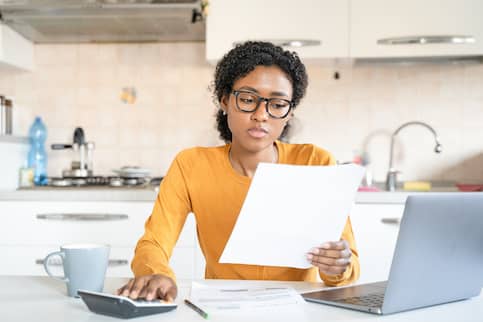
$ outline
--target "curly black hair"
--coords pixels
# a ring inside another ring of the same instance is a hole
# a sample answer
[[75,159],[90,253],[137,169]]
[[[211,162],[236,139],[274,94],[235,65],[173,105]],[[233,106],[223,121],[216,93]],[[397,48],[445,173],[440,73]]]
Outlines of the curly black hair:
[[[214,98],[219,104],[223,96],[231,94],[234,82],[240,78],[245,76],[252,71],[258,66],[277,66],[285,72],[292,84],[293,89],[292,100],[294,109],[298,105],[305,94],[308,83],[308,78],[305,67],[298,56],[295,52],[286,51],[281,47],[268,42],[256,41],[248,41],[238,45],[227,53],[218,63],[215,69],[214,82]],[[216,114],[216,126],[222,140],[228,143],[232,141],[232,134],[228,126],[227,116],[220,108]],[[279,140],[285,138],[289,132],[290,122],[288,122],[280,135]]]

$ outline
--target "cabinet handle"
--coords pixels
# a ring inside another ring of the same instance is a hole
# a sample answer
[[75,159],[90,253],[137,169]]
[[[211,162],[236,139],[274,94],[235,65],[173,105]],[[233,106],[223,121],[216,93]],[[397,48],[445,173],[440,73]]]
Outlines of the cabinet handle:
[[377,44],[384,45],[395,45],[418,44],[462,44],[475,43],[475,40],[473,36],[463,35],[428,35],[424,36],[412,36],[394,37],[381,39],[377,40]]
[[129,261],[125,259],[111,259],[113,260],[109,260],[108,266],[113,267],[129,265]]
[[398,218],[383,218],[382,217],[381,222],[385,224],[395,225],[399,225],[400,223],[400,219]]
[[[108,265],[109,266],[111,267],[124,266],[129,264],[129,261],[125,259],[110,259]],[[62,266],[62,262],[60,259],[54,258],[56,259],[51,259],[49,262],[49,266]],[[38,265],[43,265],[44,261],[44,259],[36,259],[35,262]]]
[[109,221],[124,220],[130,218],[125,214],[98,214],[76,213],[61,213],[57,214],[37,214],[36,218],[44,220],[50,220],[73,221]]
[[[298,47],[296,48],[311,46],[317,46],[321,45],[321,41],[319,40],[307,39],[260,39],[257,41],[265,41],[270,42],[277,46],[286,47]],[[243,43],[241,42],[236,42],[232,44],[235,46]]]
[[[56,257],[55,257],[50,260],[49,261],[48,265],[51,266],[62,266],[62,260],[61,260]],[[36,259],[35,262],[35,264],[39,265],[43,265],[44,263],[44,259]]]

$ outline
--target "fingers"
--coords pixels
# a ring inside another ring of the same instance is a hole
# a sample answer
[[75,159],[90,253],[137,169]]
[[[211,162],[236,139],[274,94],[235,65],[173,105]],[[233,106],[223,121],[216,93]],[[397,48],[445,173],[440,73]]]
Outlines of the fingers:
[[175,284],[173,282],[173,285],[167,289],[166,296],[165,295],[165,300],[169,302],[174,302],[174,301],[177,296],[177,288]]
[[165,299],[167,302],[172,302],[170,303],[174,302],[175,297],[170,294],[166,294]]
[[334,242],[327,242],[323,244],[319,247],[312,248],[309,252],[309,254],[317,255],[321,256],[334,258],[347,257],[351,257],[351,251],[348,242],[344,240]]
[[138,278],[134,279],[134,282],[131,288],[130,292],[128,296],[129,298],[134,299],[140,298],[140,296],[139,296],[148,281],[148,278],[144,277],[140,277],[142,278]]
[[[149,301],[153,300],[153,299],[157,297],[159,288],[160,290],[160,282],[157,280],[150,280],[144,289],[144,298]],[[162,298],[163,297],[158,297],[160,298]]]
[[329,257],[312,255],[311,264],[319,268],[319,272],[320,271],[327,274],[339,274],[345,272],[348,266],[350,265],[351,261],[350,257],[333,258]]
[[156,298],[163,299],[169,302],[173,302],[177,295],[177,289],[176,285],[172,279],[163,276],[163,277],[152,280],[147,288],[147,293],[146,300],[152,300]]
[[311,254],[315,257],[326,257],[335,259],[342,258],[348,258],[351,256],[351,252],[349,249],[341,250],[327,250],[319,249],[315,249],[310,251],[310,255]]
[[347,265],[346,267],[336,266],[332,266],[321,264],[319,264],[314,266],[318,267],[319,271],[326,274],[331,275],[335,275],[339,274],[344,273],[347,268]]
[[150,281],[149,276],[143,277],[136,278],[129,280],[129,282],[125,285],[116,291],[117,295],[119,295],[132,298],[133,299],[141,298],[145,298],[147,294],[147,288],[144,286],[149,284]]
[[143,287],[142,288],[139,292],[137,297],[142,299],[146,299],[147,301],[147,297],[149,289],[153,283],[152,284],[152,280],[147,280]]
[[144,276],[132,279],[124,286],[117,290],[116,294],[128,297],[132,299],[144,298],[149,301],[153,300],[156,298],[164,299],[173,302],[177,295],[177,289],[176,285],[172,279],[163,275],[154,275]]
[[349,265],[351,261],[350,258],[336,258],[338,259],[328,257],[320,256],[312,256],[314,257],[310,260],[313,265],[317,265],[321,264],[331,266],[336,266],[345,267]]
[[352,252],[350,250],[348,242],[344,240],[334,242],[328,242],[323,244],[319,247],[314,248],[307,254],[307,258],[311,263],[313,265],[319,268],[320,271],[329,274],[339,274],[344,272],[350,264]]
[[117,295],[128,296],[132,287],[133,283],[134,283],[134,279],[130,279],[128,283],[119,289],[117,291]]
[[349,247],[349,245],[347,241],[345,240],[341,240],[339,241],[331,242],[327,242],[321,245],[321,248],[325,249],[340,250],[348,249]]

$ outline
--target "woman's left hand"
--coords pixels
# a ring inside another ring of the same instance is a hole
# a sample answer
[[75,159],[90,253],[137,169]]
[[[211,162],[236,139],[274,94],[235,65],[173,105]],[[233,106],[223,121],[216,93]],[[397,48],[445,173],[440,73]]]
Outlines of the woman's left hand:
[[336,275],[345,272],[348,266],[350,265],[352,252],[347,241],[341,240],[342,241],[327,242],[318,247],[312,248],[307,255],[308,261],[313,265],[319,268],[319,271],[328,275]]

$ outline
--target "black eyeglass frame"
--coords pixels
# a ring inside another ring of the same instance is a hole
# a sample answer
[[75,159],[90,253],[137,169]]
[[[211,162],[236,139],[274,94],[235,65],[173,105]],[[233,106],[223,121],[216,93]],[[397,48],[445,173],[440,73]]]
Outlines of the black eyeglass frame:
[[[294,106],[294,105],[293,101],[285,99],[279,98],[266,98],[259,95],[251,91],[237,90],[233,90],[232,93],[235,97],[235,104],[238,110],[245,113],[253,113],[258,110],[259,107],[261,102],[264,101],[265,103],[265,109],[268,115],[273,118],[276,119],[283,119],[287,117]],[[253,110],[248,111],[248,110],[241,109],[238,104],[238,95],[241,93],[246,93],[251,94],[257,97],[258,99],[256,106]],[[281,100],[286,102],[289,104],[289,108],[284,116],[275,116],[270,113],[268,105],[271,100]]]

